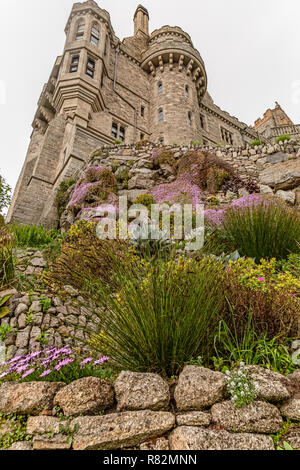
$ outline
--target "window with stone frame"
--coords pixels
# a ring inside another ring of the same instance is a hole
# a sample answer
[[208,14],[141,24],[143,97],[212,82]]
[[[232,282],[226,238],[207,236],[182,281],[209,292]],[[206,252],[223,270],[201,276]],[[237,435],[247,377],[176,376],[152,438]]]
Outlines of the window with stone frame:
[[164,113],[162,108],[160,108],[158,114],[158,116],[159,122],[163,122],[164,120]]
[[118,135],[118,124],[117,124],[113,122],[112,127],[112,137],[116,139],[117,139]]
[[188,99],[189,97],[189,87],[187,84],[185,87],[185,94]]
[[123,143],[125,140],[125,127],[121,126],[120,125],[119,132],[119,138]]
[[92,78],[94,78],[95,70],[95,65],[96,65],[94,60],[90,58],[88,58],[87,63],[86,70],[86,74]]
[[71,73],[77,72],[78,70],[80,57],[79,54],[78,54],[71,57],[71,61],[69,71]]
[[191,127],[192,125],[192,114],[190,110],[188,113],[188,122]]
[[221,133],[222,141],[225,142],[230,145],[233,145],[233,134],[225,128],[221,127]]
[[84,23],[80,23],[82,24],[79,24],[77,28],[76,35],[75,39],[78,40],[82,40],[84,37],[85,28],[85,24]]
[[99,42],[100,35],[99,28],[98,28],[95,26],[93,26],[91,31],[91,35],[90,42],[96,46],[98,46]]
[[158,93],[160,96],[163,92],[163,86],[162,82],[159,82],[158,85]]
[[145,134],[144,133],[140,133],[140,139],[142,142],[145,138]]
[[200,114],[200,124],[201,128],[205,130],[206,128],[206,119],[204,115],[202,114]]
[[145,115],[145,107],[143,106],[141,106],[141,117],[144,117]]
[[164,138],[162,137],[160,138],[159,139],[159,145],[162,145],[163,147],[164,143]]

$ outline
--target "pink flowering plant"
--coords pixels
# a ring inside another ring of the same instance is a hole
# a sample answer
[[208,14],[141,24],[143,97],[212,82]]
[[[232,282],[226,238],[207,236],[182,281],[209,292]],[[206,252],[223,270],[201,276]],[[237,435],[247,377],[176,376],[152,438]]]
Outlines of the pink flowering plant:
[[109,378],[113,375],[112,369],[107,368],[108,357],[104,356],[97,359],[93,357],[81,358],[77,351],[66,346],[59,349],[52,347],[47,348],[43,350],[33,352],[25,356],[17,356],[6,362],[0,364],[0,382],[15,381],[44,381],[57,382],[61,381],[68,384],[75,380],[85,377],[93,376],[104,379]]

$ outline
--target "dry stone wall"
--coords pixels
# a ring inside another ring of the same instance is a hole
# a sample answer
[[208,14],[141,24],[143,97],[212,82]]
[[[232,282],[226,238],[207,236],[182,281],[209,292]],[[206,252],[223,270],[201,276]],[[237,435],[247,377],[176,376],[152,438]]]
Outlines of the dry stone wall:
[[[275,450],[275,445],[271,435],[280,434],[279,445],[286,441],[295,449],[300,449],[300,376],[299,371],[287,377],[252,365],[248,370],[257,384],[259,393],[253,404],[236,409],[230,400],[224,374],[196,366],[186,366],[175,385],[167,382],[158,375],[149,373],[145,374],[129,372],[122,372],[114,383],[91,377],[80,379],[69,384],[42,382],[14,383],[5,383],[0,386],[0,412],[28,415],[27,432],[30,442],[20,442],[13,445],[11,450],[71,450],[106,450],[129,449],[152,450]],[[0,428],[0,434],[7,429],[7,424]],[[289,426],[283,424],[288,418]]]
[[37,347],[48,347],[53,346],[60,348],[66,345],[73,347],[83,347],[82,341],[89,338],[82,328],[87,327],[91,332],[96,329],[99,322],[94,306],[88,302],[71,286],[64,286],[62,296],[46,294],[40,288],[41,275],[47,264],[41,252],[33,249],[27,249],[26,251],[18,250],[17,255],[18,260],[17,269],[17,275],[23,275],[33,287],[31,294],[31,290],[19,292],[15,289],[0,292],[0,299],[8,295],[12,295],[9,305],[10,313],[0,321],[0,326],[9,325],[11,330],[4,342],[6,351],[6,360],[11,359],[16,356],[24,356],[31,352],[35,351]]

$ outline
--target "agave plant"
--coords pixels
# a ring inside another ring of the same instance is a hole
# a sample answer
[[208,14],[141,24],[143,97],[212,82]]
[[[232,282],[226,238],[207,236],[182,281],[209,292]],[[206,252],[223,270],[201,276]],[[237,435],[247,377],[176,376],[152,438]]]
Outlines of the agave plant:
[[153,225],[149,224],[141,226],[143,227],[138,226],[132,231],[130,239],[130,243],[134,245],[137,251],[138,252],[145,256],[160,256],[170,251],[172,247],[172,241],[168,238],[167,233],[158,229]]
[[13,295],[8,295],[0,299],[0,319],[4,318],[6,316],[10,313],[10,309],[6,305],[8,301],[9,301],[12,296]]

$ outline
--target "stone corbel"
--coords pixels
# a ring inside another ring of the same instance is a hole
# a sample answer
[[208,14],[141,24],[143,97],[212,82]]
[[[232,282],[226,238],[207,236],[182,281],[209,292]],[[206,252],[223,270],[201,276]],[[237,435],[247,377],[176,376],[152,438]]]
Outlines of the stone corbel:
[[157,76],[156,75],[156,69],[152,61],[149,61],[148,66],[149,64],[150,70],[151,72],[153,77]]
[[172,70],[173,70],[173,65],[174,67],[173,60],[173,53],[170,53],[169,56],[169,69]]
[[163,72],[164,70],[164,63],[162,57],[163,56],[160,56],[158,57],[159,61],[160,71]]
[[195,60],[191,59],[187,67],[187,74],[188,76],[191,75],[192,70],[194,62],[194,61]]
[[181,72],[183,70],[184,62],[184,55],[181,55],[179,59],[179,71]]

